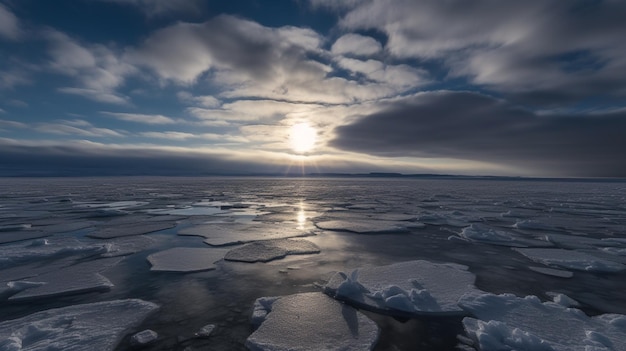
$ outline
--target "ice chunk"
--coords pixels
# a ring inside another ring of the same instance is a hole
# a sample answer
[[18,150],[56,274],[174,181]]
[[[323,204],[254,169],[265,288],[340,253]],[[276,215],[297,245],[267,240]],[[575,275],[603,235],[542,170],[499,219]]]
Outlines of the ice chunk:
[[100,228],[86,235],[93,238],[103,239],[114,238],[118,237],[140,235],[163,230],[172,228],[176,226],[175,222],[158,221],[160,222],[137,223],[120,226],[113,226]]
[[205,248],[188,248],[181,247],[169,249],[152,254],[147,257],[152,266],[151,271],[158,271],[187,272],[194,272],[198,271],[211,270],[216,268],[215,262],[224,258],[225,250]]
[[626,266],[620,263],[599,258],[589,254],[572,250],[556,249],[531,248],[525,249],[519,249],[515,248],[514,250],[534,261],[548,265],[583,271],[606,272],[616,272],[626,269]]
[[515,247],[521,247],[538,246],[540,247],[553,246],[549,243],[544,241],[525,238],[511,231],[497,228],[481,224],[473,224],[468,227],[464,228],[460,234],[461,237],[471,241],[483,242],[496,245]]
[[546,240],[553,243],[562,248],[571,249],[582,249],[599,247],[618,246],[618,244],[614,243],[604,240],[577,235],[553,234],[545,235]]
[[214,224],[205,224],[183,229],[178,232],[179,235],[187,235],[200,236],[206,238],[205,243],[214,246],[220,246],[246,243],[255,241],[276,239],[308,236],[312,234],[308,231],[282,225],[270,224],[265,223],[261,224],[220,223]]
[[216,325],[212,324],[208,324],[208,325],[203,326],[199,331],[194,334],[195,337],[206,338],[208,338],[216,328]]
[[132,254],[146,249],[150,247],[155,241],[155,240],[147,236],[142,235],[138,236],[117,238],[107,243],[107,252],[101,255],[103,257],[111,257],[124,256]]
[[63,295],[77,294],[96,291],[108,291],[113,285],[108,279],[100,274],[100,272],[117,264],[122,258],[105,258],[82,263],[46,273],[29,279],[29,283],[38,283],[10,297],[8,301],[16,301],[31,300],[41,298],[46,298]]
[[85,304],[48,310],[36,313],[17,319],[0,322],[0,350],[22,350],[26,351],[45,350],[60,350],[69,351],[92,350],[113,350],[125,334],[138,325],[150,314],[158,309],[157,305],[146,301],[135,299],[127,299]]
[[570,278],[574,275],[572,272],[563,270],[544,267],[530,266],[528,268],[533,271],[547,275],[564,278]]
[[41,242],[39,240],[28,243],[0,246],[0,268],[5,268],[36,261],[40,261],[46,259],[57,259],[74,255],[76,259],[102,254],[108,251],[107,247],[104,243],[89,244],[79,241],[73,238],[55,238],[46,240],[46,245],[36,245]]
[[315,223],[316,227],[325,230],[342,231],[346,231],[361,234],[390,233],[409,232],[411,228],[421,228],[425,226],[422,223],[414,222],[389,221],[369,219],[357,219],[352,220],[336,220],[324,221]]
[[246,341],[246,346],[252,351],[265,350],[291,350],[295,351],[322,350],[371,350],[378,339],[379,331],[376,324],[353,308],[332,299],[321,293],[303,293],[278,298],[270,305],[263,322],[260,326]]
[[146,329],[131,336],[131,345],[136,346],[142,346],[147,345],[154,342],[158,339],[158,333],[152,330],[148,329]]
[[499,295],[487,294],[468,294],[461,299],[459,304],[476,318],[463,318],[464,329],[474,340],[481,351],[496,350],[506,350],[531,351],[540,350],[563,351],[609,351],[626,350],[626,315],[611,314],[589,317],[578,309],[565,307],[560,304],[552,302],[541,302],[535,295],[523,298],[508,294]]
[[281,297],[262,297],[255,300],[253,311],[251,318],[251,323],[256,327],[260,326],[265,319],[266,319],[267,315],[271,310],[271,305]]
[[462,310],[457,304],[458,299],[467,292],[479,292],[473,285],[475,277],[472,273],[468,272],[466,266],[449,263],[441,264],[418,260],[398,263],[386,266],[360,268],[348,274],[341,272],[335,274],[324,287],[325,292],[334,297],[356,306],[387,314],[401,316],[462,314]]
[[554,230],[555,228],[541,222],[533,220],[523,219],[525,220],[518,220],[513,226],[513,228],[521,229],[534,230]]
[[321,252],[319,247],[309,241],[301,239],[278,239],[255,242],[230,250],[225,256],[225,260],[247,262],[267,262],[276,259],[282,258],[287,255],[302,254],[312,254]]

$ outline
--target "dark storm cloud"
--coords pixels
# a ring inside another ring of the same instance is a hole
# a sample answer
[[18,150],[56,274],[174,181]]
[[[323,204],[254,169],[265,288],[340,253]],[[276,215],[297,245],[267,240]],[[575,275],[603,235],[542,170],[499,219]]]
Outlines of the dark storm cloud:
[[341,22],[342,26],[349,29],[375,28],[388,34],[387,51],[396,57],[426,59],[445,63],[451,76],[467,77],[471,83],[489,88],[524,101],[552,105],[603,94],[624,97],[626,93],[623,83],[626,79],[626,41],[622,39],[626,31],[626,1],[570,1],[548,0],[508,1],[478,0],[474,1],[453,0],[449,1],[427,0],[422,1],[402,0],[371,0],[362,2],[344,16]]
[[530,169],[541,175],[608,176],[626,176],[626,137],[626,110],[588,115],[569,114],[551,115],[540,115],[516,107],[505,101],[476,93],[464,92],[439,91],[419,94],[389,103],[379,112],[364,116],[353,123],[336,128],[336,138],[330,143],[340,149],[393,157],[415,156],[420,157],[445,157],[468,160],[482,161]]

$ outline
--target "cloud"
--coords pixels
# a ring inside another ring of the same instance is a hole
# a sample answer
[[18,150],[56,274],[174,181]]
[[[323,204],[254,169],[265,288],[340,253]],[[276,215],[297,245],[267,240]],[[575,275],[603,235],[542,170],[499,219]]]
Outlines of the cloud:
[[472,83],[538,103],[557,100],[564,102],[606,94],[623,97],[626,91],[622,83],[626,78],[626,43],[620,34],[626,32],[626,3],[619,1],[585,1],[565,2],[557,0],[501,1],[478,0],[469,2],[460,0],[447,1],[371,0],[360,4],[345,14],[340,23],[341,27],[350,30],[375,29],[384,32],[388,37],[385,50],[398,59],[415,59],[437,63],[441,62],[449,72],[449,77],[465,77]]
[[469,92],[438,91],[421,93],[383,103],[380,111],[364,115],[352,123],[336,128],[336,138],[330,144],[339,149],[390,157],[425,157],[480,161],[529,169],[533,174],[555,176],[626,176],[626,164],[623,160],[626,141],[622,134],[626,127],[626,112],[622,111],[586,115],[580,114],[541,115],[515,106],[508,102],[485,95]]
[[63,87],[58,89],[59,92],[82,96],[91,100],[105,103],[118,104],[128,104],[128,98],[116,92],[115,89],[123,85],[126,77],[136,72],[135,68],[121,59],[108,47],[96,44],[85,46],[61,32],[51,29],[43,31],[44,36],[49,42],[48,54],[51,59],[49,66],[53,71],[69,76],[77,82],[78,87]]
[[197,104],[204,107],[211,108],[215,108],[220,106],[221,104],[220,100],[219,100],[213,96],[208,95],[202,96],[195,96],[191,93],[184,91],[180,91],[176,95],[180,101],[188,103]]
[[350,33],[351,34],[346,34],[337,39],[331,48],[331,52],[336,55],[372,56],[382,51],[382,46],[378,41],[371,37]]
[[[221,15],[203,23],[177,23],[154,32],[139,47],[127,50],[126,59],[134,64],[148,68],[158,76],[162,84],[173,83],[189,87],[201,80],[208,80],[220,93],[215,96],[220,99],[247,99],[252,98],[299,102],[336,104],[351,103],[394,95],[407,88],[385,82],[362,82],[341,77],[332,67],[332,54],[322,48],[323,38],[313,30],[287,26],[277,28],[265,27],[255,22],[227,15]],[[416,85],[422,85],[424,81],[415,81]]]
[[[13,129],[17,128],[21,129],[26,128],[29,126],[26,124],[21,122],[9,120],[4,120],[0,119],[0,128],[9,128]],[[4,113],[4,110],[0,109],[0,113]]]
[[252,152],[214,151],[195,148],[172,148],[143,145],[106,145],[94,142],[69,140],[62,143],[39,140],[31,143],[0,138],[0,162],[3,166],[0,170],[0,176],[79,176],[102,175],[167,175],[171,176],[182,175],[240,175],[271,174],[296,175],[305,172],[354,172],[389,171],[385,167],[364,161],[348,161],[331,157],[317,161],[317,166],[294,159],[290,160],[288,155]]
[[0,38],[11,40],[16,40],[20,38],[22,34],[22,32],[18,18],[6,7],[0,3]]
[[99,113],[110,116],[123,121],[152,125],[156,125],[175,124],[180,122],[170,117],[161,115],[149,114],[124,113],[102,111]]
[[34,124],[34,129],[42,133],[84,137],[124,137],[125,135],[121,132],[106,128],[101,128],[93,126],[91,123],[83,120],[75,120],[71,121],[65,120],[60,120],[55,123],[38,123]]

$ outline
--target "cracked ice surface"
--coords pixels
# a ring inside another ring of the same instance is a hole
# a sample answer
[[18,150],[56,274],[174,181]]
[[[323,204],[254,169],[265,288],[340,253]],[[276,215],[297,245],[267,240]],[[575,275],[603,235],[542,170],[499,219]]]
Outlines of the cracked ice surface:
[[278,239],[255,242],[230,250],[225,256],[225,260],[231,261],[252,262],[267,262],[276,259],[283,258],[288,255],[305,254],[313,254],[321,252],[319,247],[309,241],[301,239]]
[[356,269],[348,274],[341,272],[336,273],[324,287],[325,291],[336,298],[357,306],[388,314],[401,316],[424,315],[438,315],[461,314],[462,310],[457,304],[458,299],[467,292],[476,292],[481,291],[474,287],[475,276],[467,270],[466,266],[449,263],[441,264],[420,260],[392,264],[387,266],[367,267]]
[[255,315],[261,326],[246,340],[246,346],[252,351],[269,350],[291,350],[296,351],[339,350],[352,351],[371,350],[377,341],[379,333],[377,324],[353,308],[337,301],[321,293],[302,293],[276,298],[259,298],[255,304]]
[[519,297],[509,294],[498,295],[488,294],[468,294],[459,301],[460,305],[476,318],[467,317],[462,320],[466,331],[473,339],[481,351],[501,350],[537,351],[615,351],[626,350],[626,316],[617,314],[607,314],[591,317],[574,308],[568,308],[557,302],[542,302],[535,296]]
[[158,306],[152,303],[137,299],[127,299],[85,304],[42,311],[17,319],[0,322],[0,350],[42,351],[47,350],[81,351],[86,350],[113,350],[125,333],[140,324],[148,315],[157,310]]
[[215,262],[224,258],[225,250],[205,248],[188,248],[180,247],[170,249],[152,254],[148,256],[148,260],[152,266],[151,271],[158,271],[185,272],[194,272],[198,271],[211,270],[216,268]]
[[536,262],[548,265],[577,270],[600,272],[616,272],[626,269],[626,266],[620,263],[603,259],[586,253],[571,250],[557,249],[532,249],[513,249],[516,251]]

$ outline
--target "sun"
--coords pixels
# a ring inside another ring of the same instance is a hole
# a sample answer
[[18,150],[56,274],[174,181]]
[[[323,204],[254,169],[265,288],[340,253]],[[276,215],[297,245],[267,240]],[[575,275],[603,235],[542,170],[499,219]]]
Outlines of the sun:
[[290,140],[290,145],[293,151],[297,153],[306,153],[312,151],[315,146],[317,137],[317,130],[309,125],[308,123],[300,123],[292,126],[290,130],[289,136]]

